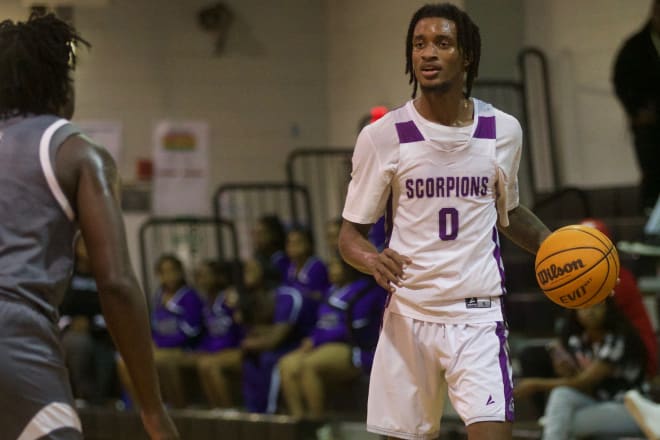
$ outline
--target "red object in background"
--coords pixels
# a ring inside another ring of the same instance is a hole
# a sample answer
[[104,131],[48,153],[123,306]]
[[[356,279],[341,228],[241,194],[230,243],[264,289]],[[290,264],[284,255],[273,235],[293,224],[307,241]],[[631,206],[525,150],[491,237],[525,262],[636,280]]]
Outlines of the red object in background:
[[[637,330],[647,351],[647,361],[646,370],[648,377],[653,378],[658,370],[658,347],[654,330],[649,316],[643,301],[642,295],[638,288],[637,281],[633,273],[625,267],[621,266],[619,273],[619,282],[614,289],[615,293],[614,298],[615,302],[619,308]],[[596,218],[586,218],[581,220],[580,224],[594,228],[598,230],[612,240],[611,231],[607,224],[600,219]]]
[[613,239],[609,228],[602,220],[595,218],[584,218],[580,223],[580,224],[591,227],[596,229],[605,235],[611,240]]
[[153,176],[153,163],[151,159],[145,158],[139,158],[136,163],[136,176],[138,181],[151,181]]
[[371,118],[369,122],[372,123],[376,121],[386,114],[388,111],[387,107],[383,106],[376,106],[371,108],[370,112]]

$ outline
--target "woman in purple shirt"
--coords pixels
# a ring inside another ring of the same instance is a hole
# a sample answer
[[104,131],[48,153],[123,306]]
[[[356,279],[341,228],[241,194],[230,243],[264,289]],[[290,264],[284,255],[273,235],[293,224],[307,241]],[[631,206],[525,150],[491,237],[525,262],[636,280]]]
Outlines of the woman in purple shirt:
[[316,323],[318,307],[330,287],[327,268],[324,262],[314,255],[313,239],[309,230],[301,227],[295,227],[288,232],[286,242],[286,252],[289,262],[283,285],[292,287],[301,293],[303,298],[302,308],[304,312],[299,323],[304,336],[309,336]]
[[282,358],[279,363],[283,394],[290,412],[295,417],[322,418],[324,414],[325,392],[324,388],[325,382],[343,382],[356,378],[362,371],[369,372],[380,327],[380,322],[387,295],[370,277],[365,277],[337,257],[330,262],[330,275],[333,285],[328,295],[319,308],[317,323],[310,336],[303,340],[299,348]]
[[[165,254],[160,257],[155,265],[156,271],[160,284],[154,295],[151,315],[152,337],[154,344],[154,356],[166,401],[174,407],[179,408],[185,406],[186,400],[180,372],[180,367],[184,351],[192,349],[200,336],[202,328],[202,312],[203,302],[195,290],[186,283],[184,268],[180,260],[175,255]],[[120,378],[129,393],[132,388],[123,364],[120,360],[119,365]]]
[[239,345],[243,335],[243,331],[237,320],[238,295],[232,283],[232,266],[227,262],[222,263],[215,261],[205,261],[197,269],[195,275],[195,284],[198,290],[206,296],[203,312],[204,332],[197,348],[196,365],[201,385],[210,405],[214,407],[230,407],[234,406],[227,375],[232,374],[236,375],[240,373],[241,365],[241,352]]

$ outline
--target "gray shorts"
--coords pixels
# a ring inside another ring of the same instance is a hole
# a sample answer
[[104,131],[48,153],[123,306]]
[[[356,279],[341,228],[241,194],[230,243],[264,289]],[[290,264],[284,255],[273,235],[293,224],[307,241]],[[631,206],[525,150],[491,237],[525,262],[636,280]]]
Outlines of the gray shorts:
[[58,440],[82,440],[82,436],[79,419],[74,409],[72,395],[57,326],[41,313],[26,304],[0,298],[0,437],[4,439],[31,440],[39,439]]

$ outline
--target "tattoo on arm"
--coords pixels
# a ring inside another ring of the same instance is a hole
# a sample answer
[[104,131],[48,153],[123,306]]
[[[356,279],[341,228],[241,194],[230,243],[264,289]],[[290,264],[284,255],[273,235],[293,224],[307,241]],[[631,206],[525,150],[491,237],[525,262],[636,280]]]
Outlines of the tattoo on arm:
[[551,232],[546,225],[527,208],[521,205],[509,212],[509,219],[510,223],[508,227],[504,228],[499,228],[501,232],[518,246],[535,255],[539,247],[542,242]]

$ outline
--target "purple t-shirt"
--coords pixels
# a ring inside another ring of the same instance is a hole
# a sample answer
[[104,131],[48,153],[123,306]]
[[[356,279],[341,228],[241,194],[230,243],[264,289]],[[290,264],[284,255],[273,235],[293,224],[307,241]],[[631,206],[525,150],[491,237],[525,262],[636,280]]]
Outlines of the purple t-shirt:
[[188,286],[182,286],[167,303],[163,304],[162,297],[162,289],[158,289],[155,296],[155,302],[151,316],[152,330],[152,337],[156,346],[160,348],[188,348],[193,344],[196,337],[200,335],[202,328],[202,314],[203,302],[195,290]]
[[286,274],[285,284],[292,286],[296,288],[305,294],[316,292],[323,294],[327,291],[330,286],[327,269],[324,262],[313,256],[308,258],[301,269],[296,274],[296,266],[294,262],[290,261],[289,262]]
[[311,335],[315,347],[329,342],[342,342],[351,343],[368,348],[373,348],[378,337],[386,296],[386,292],[367,277],[363,277],[347,285],[340,287],[333,287],[325,302],[319,306],[317,323]]
[[281,346],[282,350],[287,350],[297,346],[304,337],[308,336],[314,327],[316,319],[319,302],[302,293],[300,290],[290,286],[280,286],[275,291],[275,307],[273,320],[273,324],[286,323],[293,327],[286,340]]
[[208,301],[204,305],[202,313],[204,328],[204,332],[201,340],[197,348],[202,351],[210,352],[214,352],[229,348],[239,347],[238,346],[243,335],[243,331],[240,325],[234,319],[235,310],[227,305],[225,301],[226,297],[224,292],[220,292],[212,302]]
[[290,262],[287,256],[284,251],[276,251],[271,255],[269,259],[270,263],[276,270],[279,275],[280,273],[280,279],[285,281]]

